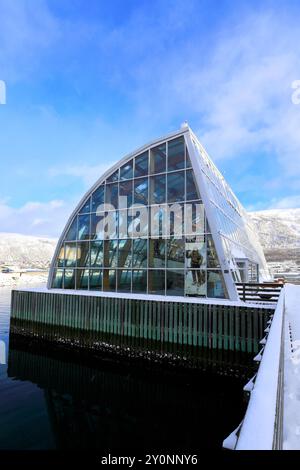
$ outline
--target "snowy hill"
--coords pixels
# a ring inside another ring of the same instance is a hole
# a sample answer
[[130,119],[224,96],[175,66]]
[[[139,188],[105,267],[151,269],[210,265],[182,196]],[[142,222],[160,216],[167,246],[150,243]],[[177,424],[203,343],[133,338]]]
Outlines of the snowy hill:
[[49,268],[50,263],[57,243],[56,239],[41,238],[17,234],[7,233],[0,233],[0,266],[6,265],[17,266],[21,268],[38,268],[45,269]]
[[266,258],[270,267],[273,272],[292,272],[290,271],[300,272],[300,209],[279,209],[277,210],[269,210],[249,213],[253,223],[256,228],[265,253]]
[[259,234],[261,243],[265,249],[296,248],[300,248],[300,209],[292,209],[286,210],[282,209],[280,210],[269,210],[249,213],[250,217],[256,228]]

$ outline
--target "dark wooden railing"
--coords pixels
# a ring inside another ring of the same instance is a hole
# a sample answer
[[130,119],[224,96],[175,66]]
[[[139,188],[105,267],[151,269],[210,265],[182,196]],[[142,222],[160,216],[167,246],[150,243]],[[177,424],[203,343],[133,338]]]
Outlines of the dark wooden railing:
[[275,303],[277,302],[282,288],[284,284],[282,283],[270,282],[268,283],[236,283],[237,288],[240,299],[247,302],[251,301],[258,302],[268,302]]

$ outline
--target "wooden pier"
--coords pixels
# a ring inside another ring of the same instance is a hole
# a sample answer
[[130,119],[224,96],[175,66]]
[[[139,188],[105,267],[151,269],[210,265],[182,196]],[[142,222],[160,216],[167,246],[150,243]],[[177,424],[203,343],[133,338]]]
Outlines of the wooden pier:
[[13,334],[29,336],[56,343],[91,349],[118,349],[130,353],[134,351],[147,352],[151,351],[170,355],[197,357],[197,351],[203,348],[210,350],[247,353],[257,353],[259,349],[259,342],[262,338],[270,315],[274,310],[273,305],[246,304],[241,302],[219,301],[209,301],[205,299],[166,297],[152,299],[151,296],[110,294],[98,293],[79,294],[74,292],[26,289],[28,290],[13,290],[12,297],[11,330]]

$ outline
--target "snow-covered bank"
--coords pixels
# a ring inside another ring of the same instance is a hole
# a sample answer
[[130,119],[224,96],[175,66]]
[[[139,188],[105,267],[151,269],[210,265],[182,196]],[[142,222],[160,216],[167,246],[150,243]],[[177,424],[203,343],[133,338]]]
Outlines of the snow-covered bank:
[[283,448],[289,450],[300,450],[300,285],[285,285],[286,292],[285,301],[285,350],[284,383],[284,421]]
[[48,276],[48,272],[37,273],[35,272],[30,273],[30,272],[19,274],[21,273],[0,273],[0,287],[11,286],[11,287],[16,286],[23,285],[21,286],[36,284],[47,283]]

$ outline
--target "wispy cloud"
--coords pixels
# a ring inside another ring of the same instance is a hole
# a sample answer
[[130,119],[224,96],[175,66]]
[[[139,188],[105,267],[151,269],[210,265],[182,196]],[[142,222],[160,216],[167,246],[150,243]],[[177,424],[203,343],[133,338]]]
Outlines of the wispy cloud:
[[[259,159],[264,153],[273,154],[275,165],[291,180],[300,175],[300,106],[295,106],[291,100],[292,91],[291,84],[300,74],[300,57],[295,45],[299,43],[300,37],[298,22],[291,12],[264,8],[242,10],[242,6],[238,17],[233,15],[220,25],[220,29],[212,36],[208,33],[206,42],[200,28],[185,39],[180,36],[180,28],[186,26],[175,19],[180,17],[180,9],[175,10],[172,18],[166,14],[168,29],[160,28],[159,21],[150,29],[145,27],[147,21],[143,16],[136,14],[129,20],[136,23],[136,27],[130,30],[129,41],[124,41],[125,26],[109,35],[105,43],[119,51],[120,56],[129,63],[125,75],[130,74],[134,87],[130,89],[130,96],[135,102],[137,114],[146,120],[151,118],[157,124],[180,115],[182,119],[191,117],[198,134],[215,160],[240,160],[256,154],[259,174]],[[169,36],[177,33],[178,42],[174,48],[169,49]],[[120,86],[124,87],[124,74],[119,73]],[[197,4],[191,1],[190,15]],[[138,52],[145,49],[149,51],[143,57]],[[151,48],[146,46],[152,39]],[[119,74],[115,73],[116,81]],[[120,64],[111,66],[117,68]]]
[[293,196],[289,196],[278,200],[272,201],[271,206],[270,208],[275,209],[285,209],[300,208],[300,195],[297,195]]
[[102,174],[112,166],[114,162],[109,162],[105,164],[93,165],[79,165],[71,166],[53,167],[48,170],[49,176],[54,178],[59,177],[71,177],[82,180],[82,181],[87,188],[96,182],[102,175]]
[[0,202],[0,226],[2,232],[6,232],[19,233],[31,235],[57,237],[62,230],[72,210],[72,204],[59,200],[53,200],[45,203],[39,202],[28,202],[22,206],[17,208],[13,207],[4,201]]

